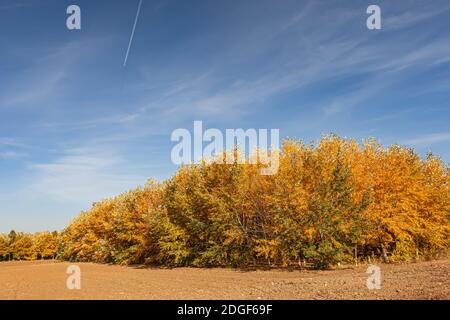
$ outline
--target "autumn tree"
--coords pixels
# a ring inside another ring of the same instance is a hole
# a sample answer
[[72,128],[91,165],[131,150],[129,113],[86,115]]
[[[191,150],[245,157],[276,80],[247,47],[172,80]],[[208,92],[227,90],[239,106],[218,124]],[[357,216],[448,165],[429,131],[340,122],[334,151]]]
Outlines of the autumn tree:
[[9,238],[6,236],[2,234],[0,234],[0,261],[8,260],[9,256]]
[[[261,175],[262,162],[252,161],[223,164],[206,160],[199,164],[181,167],[173,177],[162,183],[150,181],[143,187],[94,204],[91,209],[80,214],[58,237],[58,255],[66,260],[126,264],[143,263],[176,266],[254,266],[258,265],[283,266],[295,265],[328,268],[340,262],[347,263],[364,259],[382,259],[386,262],[437,256],[447,250],[450,244],[450,209],[449,168],[439,159],[431,154],[424,160],[412,150],[397,146],[383,147],[372,138],[361,143],[332,135],[323,137],[316,145],[294,140],[285,140],[282,149],[277,151],[279,158],[279,170],[275,175]],[[30,237],[20,234],[10,234],[8,239],[9,257],[26,257]],[[43,235],[31,237],[35,248],[41,248]],[[232,156],[237,159],[239,150],[234,150]],[[35,254],[34,258],[42,257],[42,253]]]
[[42,232],[34,235],[33,238],[33,242],[32,253],[34,259],[52,259],[56,257],[58,246],[58,233]]
[[33,260],[33,239],[31,235],[30,234],[22,233],[17,233],[15,239],[11,245],[12,257],[13,255],[14,260]]

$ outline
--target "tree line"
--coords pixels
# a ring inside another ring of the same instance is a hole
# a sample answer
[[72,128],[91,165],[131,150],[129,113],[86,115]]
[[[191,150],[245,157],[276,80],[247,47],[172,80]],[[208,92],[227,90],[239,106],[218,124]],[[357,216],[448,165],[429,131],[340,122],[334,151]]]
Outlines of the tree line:
[[42,232],[33,234],[29,233],[18,233],[12,231],[7,235],[0,234],[0,261],[25,260],[55,259],[57,256],[59,236],[58,232]]
[[[339,263],[352,263],[363,260],[406,261],[422,257],[433,258],[447,251],[450,243],[450,212],[449,167],[437,157],[429,154],[424,160],[411,149],[395,146],[385,148],[374,140],[359,142],[326,135],[316,145],[294,140],[285,140],[279,154],[279,169],[276,175],[265,176],[260,174],[261,164],[219,164],[206,161],[200,164],[181,167],[173,177],[161,183],[150,179],[144,186],[115,197],[95,203],[90,210],[83,212],[69,224],[67,228],[50,240],[49,234],[45,233],[48,240],[57,251],[48,250],[43,253],[14,254],[14,257],[48,258],[56,254],[63,260],[102,263],[208,267],[219,266],[242,267],[265,266],[310,266],[320,269],[328,268]],[[0,239],[0,257],[5,260],[3,246],[11,240],[4,236]],[[26,235],[20,235],[29,240],[20,240],[28,248],[39,242]]]

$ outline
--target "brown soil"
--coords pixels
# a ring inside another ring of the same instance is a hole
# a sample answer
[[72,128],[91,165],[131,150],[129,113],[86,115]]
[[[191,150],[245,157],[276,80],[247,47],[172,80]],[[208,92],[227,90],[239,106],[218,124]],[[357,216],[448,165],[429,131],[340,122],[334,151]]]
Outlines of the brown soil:
[[81,268],[81,290],[68,290],[66,286],[67,275],[66,270],[70,263],[48,262],[22,262],[0,263],[0,299],[446,299],[450,299],[450,259],[436,261],[390,265],[381,265],[382,285],[381,290],[369,290],[365,284],[369,275],[365,273],[367,266],[361,266],[353,268],[327,271],[291,271],[279,270],[247,272],[227,269],[196,269],[190,268],[168,269],[139,268],[80,263],[76,264]]

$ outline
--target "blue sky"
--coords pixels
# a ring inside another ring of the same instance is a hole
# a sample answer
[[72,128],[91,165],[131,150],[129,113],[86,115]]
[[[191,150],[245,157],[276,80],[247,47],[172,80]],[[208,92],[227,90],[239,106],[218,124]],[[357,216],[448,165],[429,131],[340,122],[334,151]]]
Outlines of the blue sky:
[[[144,0],[126,68],[123,63],[139,0],[0,0],[0,231],[61,229],[82,210],[88,209],[93,202],[143,184],[150,176],[162,181],[177,171],[170,158],[171,132],[178,128],[192,129],[194,120],[201,120],[208,128],[279,128],[282,137],[294,137],[310,142],[331,131],[344,137],[360,139],[375,137],[385,145],[396,143],[414,148],[423,155],[431,151],[448,163],[450,159],[450,5],[449,1],[385,1],[195,0]],[[80,5],[82,14],[82,31],[69,31],[66,27],[66,8],[71,4]],[[371,4],[380,5],[382,15],[382,30],[368,30],[366,8]]]

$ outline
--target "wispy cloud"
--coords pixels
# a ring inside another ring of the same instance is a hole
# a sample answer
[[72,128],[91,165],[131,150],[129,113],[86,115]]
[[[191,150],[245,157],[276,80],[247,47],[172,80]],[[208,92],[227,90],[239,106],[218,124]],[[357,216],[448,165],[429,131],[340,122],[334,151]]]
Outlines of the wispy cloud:
[[360,106],[364,104],[365,101],[369,100],[378,93],[382,91],[388,84],[386,81],[382,81],[380,78],[376,78],[362,84],[359,88],[355,89],[348,93],[335,97],[330,104],[325,106],[323,109],[326,116],[332,116],[347,110],[350,110],[356,106]]
[[30,169],[35,172],[33,180],[30,183],[29,190],[31,194],[38,195],[44,195],[54,200],[87,205],[91,202],[107,197],[113,196],[118,194],[129,188],[135,187],[143,182],[144,178],[135,176],[123,171],[119,168],[124,165],[124,159],[115,152],[101,149],[88,147],[84,148],[68,149],[64,151],[64,155],[48,163],[40,163],[31,165]]
[[22,142],[18,139],[2,137],[0,137],[0,158],[3,159],[14,159],[21,158],[27,156],[27,151],[33,147]]
[[405,28],[413,26],[425,20],[430,19],[439,15],[445,14],[446,12],[450,10],[450,6],[445,6],[439,5],[437,6],[433,4],[432,7],[424,8],[420,11],[416,11],[412,12],[407,10],[400,14],[393,16],[388,16],[383,18],[383,25],[389,30]]
[[19,141],[18,139],[5,137],[0,137],[0,146],[4,146],[21,147],[29,147],[29,146]]
[[425,134],[415,138],[407,140],[406,140],[402,143],[406,145],[420,146],[424,146],[445,142],[450,141],[450,132],[441,132],[439,133]]
[[50,101],[64,98],[66,90],[65,82],[73,72],[75,65],[81,61],[83,56],[94,54],[99,47],[106,44],[109,38],[100,38],[96,39],[88,39],[81,41],[71,41],[62,45],[49,50],[45,55],[36,59],[32,59],[33,63],[23,68],[22,72],[16,75],[8,81],[8,83],[0,88],[0,110],[6,111],[15,108],[35,108],[39,107],[42,111],[43,106],[48,106]]
[[15,158],[19,158],[25,156],[25,154],[16,152],[14,151],[0,151],[0,158],[6,159]]
[[[356,76],[365,76],[358,87],[350,88],[345,92],[339,94],[328,104],[322,106],[324,115],[331,116],[362,105],[390,85],[394,85],[410,72],[420,73],[434,66],[436,62],[444,56],[450,55],[450,38],[431,39],[420,36],[410,38],[396,37],[383,41],[378,41],[370,31],[362,32],[348,32],[343,30],[352,30],[355,21],[365,21],[365,11],[346,8],[333,8],[333,12],[328,15],[321,14],[326,3],[307,2],[298,13],[294,13],[290,19],[274,22],[258,30],[264,37],[257,34],[251,42],[251,48],[239,42],[248,39],[245,34],[228,47],[221,55],[234,57],[234,65],[230,67],[226,64],[215,66],[214,70],[199,81],[192,83],[188,81],[183,85],[165,89],[170,95],[157,98],[149,97],[149,110],[154,111],[159,109],[162,113],[172,116],[176,113],[178,118],[189,118],[195,115],[215,118],[219,117],[225,121],[251,113],[255,106],[260,106],[271,99],[295,90],[299,92],[311,85],[331,80],[347,79]],[[420,11],[408,11],[400,15],[387,17],[383,24],[396,30],[416,25],[442,12],[433,7],[427,7]],[[265,55],[271,53],[270,62],[260,68],[254,68],[243,77],[241,70],[236,78],[231,70],[237,65],[247,69],[247,64],[253,65],[250,57],[254,56],[254,60]],[[327,25],[330,14],[333,18],[333,28],[321,28],[318,26]],[[298,36],[298,41],[284,42],[285,37]],[[279,43],[283,43],[278,50],[273,50]],[[152,79],[144,83],[150,86]]]
[[[169,177],[175,168],[170,161],[170,132],[177,127],[191,128],[193,120],[201,119],[209,126],[220,128],[257,126],[281,128],[283,134],[314,141],[322,132],[336,132],[351,137],[363,137],[372,132],[383,141],[399,141],[399,137],[406,137],[403,144],[421,147],[435,144],[447,159],[450,136],[445,121],[448,111],[450,36],[448,25],[449,4],[445,1],[407,1],[379,1],[382,8],[382,30],[372,31],[366,29],[366,4],[352,1],[288,1],[280,5],[275,1],[263,0],[255,7],[252,2],[221,3],[220,10],[209,4],[201,8],[184,7],[180,15],[177,1],[145,2],[141,13],[153,19],[140,19],[135,35],[132,52],[132,63],[123,69],[122,64],[135,8],[130,5],[129,12],[120,12],[124,7],[114,2],[106,15],[100,15],[79,33],[65,33],[64,20],[60,20],[60,29],[54,28],[53,12],[47,12],[42,1],[10,1],[0,4],[0,10],[31,3],[36,5],[35,17],[42,29],[52,32],[21,42],[26,29],[11,29],[6,35],[11,37],[2,53],[7,62],[0,71],[0,156],[2,163],[11,162],[16,171],[6,173],[14,179],[0,191],[2,211],[11,213],[11,221],[19,211],[36,215],[50,213],[54,219],[66,210],[72,214],[102,198],[115,195],[144,182],[147,176]],[[18,19],[21,9],[1,13],[8,19]],[[110,16],[121,17],[125,19],[110,20]]]
[[37,125],[39,126],[37,127],[48,128],[62,129],[66,131],[73,130],[78,130],[98,128],[99,126],[120,125],[131,124],[140,116],[140,111],[135,113],[129,113],[97,118],[88,120],[81,121],[65,122],[43,122]]
[[9,3],[1,4],[0,7],[0,11],[5,10],[9,10],[18,9],[32,5],[33,4],[29,1],[26,2],[18,0],[10,0]]

